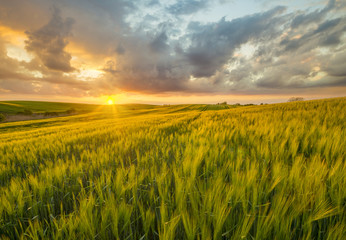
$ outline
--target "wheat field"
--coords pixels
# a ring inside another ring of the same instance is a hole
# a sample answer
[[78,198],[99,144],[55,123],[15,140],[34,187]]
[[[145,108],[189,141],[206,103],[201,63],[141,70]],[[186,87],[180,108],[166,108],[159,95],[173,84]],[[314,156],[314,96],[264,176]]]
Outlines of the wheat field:
[[330,99],[234,108],[217,111],[190,106],[184,107],[167,106],[147,109],[133,109],[123,112],[111,107],[90,113],[66,117],[0,124],[0,239],[217,239],[346,239],[346,128],[345,124],[346,98]]

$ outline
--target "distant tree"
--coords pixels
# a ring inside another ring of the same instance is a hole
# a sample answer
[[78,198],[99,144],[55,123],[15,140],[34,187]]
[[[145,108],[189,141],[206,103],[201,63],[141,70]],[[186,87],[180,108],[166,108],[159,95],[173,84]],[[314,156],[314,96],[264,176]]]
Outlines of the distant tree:
[[288,99],[288,102],[302,101],[305,99],[301,97],[292,97]]
[[225,100],[224,102],[218,103],[216,104],[219,105],[227,105],[227,102]]
[[0,113],[0,122],[5,121],[6,118],[5,115]]

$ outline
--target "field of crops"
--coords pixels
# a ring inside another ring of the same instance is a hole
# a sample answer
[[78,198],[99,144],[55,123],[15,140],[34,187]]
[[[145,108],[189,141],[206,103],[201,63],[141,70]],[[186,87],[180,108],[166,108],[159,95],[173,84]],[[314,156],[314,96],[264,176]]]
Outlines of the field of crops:
[[152,107],[133,106],[124,110],[110,106],[91,113],[65,117],[0,124],[0,239],[191,239],[344,239],[346,232],[346,98],[330,99],[258,106],[251,106],[215,111],[214,106],[201,107],[197,105]]
[[47,102],[25,101],[0,101],[0,113],[15,114],[19,112],[22,112],[26,110],[29,110],[34,113],[42,113],[47,111],[50,112],[54,111],[56,112],[60,112],[68,110],[72,108],[77,110],[76,111],[90,112],[98,108],[99,106],[100,105],[86,104],[71,103],[51,102]]

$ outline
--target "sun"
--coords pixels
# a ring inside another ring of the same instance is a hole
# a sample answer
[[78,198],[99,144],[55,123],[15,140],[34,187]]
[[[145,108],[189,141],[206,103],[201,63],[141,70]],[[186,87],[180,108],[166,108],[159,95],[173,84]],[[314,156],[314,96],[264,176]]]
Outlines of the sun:
[[115,94],[113,95],[107,95],[101,96],[100,102],[103,102],[104,105],[114,105],[121,104],[123,101],[124,97],[120,94]]

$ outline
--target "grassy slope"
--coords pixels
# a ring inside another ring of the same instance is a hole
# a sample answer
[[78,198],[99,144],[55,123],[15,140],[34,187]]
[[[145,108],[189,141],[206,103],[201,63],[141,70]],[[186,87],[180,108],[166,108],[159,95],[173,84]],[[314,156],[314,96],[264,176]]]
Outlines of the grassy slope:
[[70,109],[73,108],[78,111],[92,111],[98,107],[100,105],[85,104],[71,103],[55,102],[51,102],[29,101],[1,101],[0,104],[0,112],[8,113],[10,114],[14,114],[18,112],[23,112],[25,109],[30,110],[34,113],[42,113],[47,111],[50,112],[62,112]]
[[0,102],[0,112],[4,112],[10,114],[14,114],[25,109],[29,109],[35,113],[38,113],[48,111],[64,111],[73,108],[82,113],[77,115],[64,117],[43,119],[39,120],[30,120],[4,123],[0,123],[0,132],[17,131],[21,129],[40,128],[40,127],[55,126],[63,124],[100,119],[117,118],[127,118],[145,115],[149,115],[149,117],[154,114],[169,114],[189,112],[214,111],[235,108],[235,106],[223,105],[197,104],[185,104],[164,106],[144,104],[138,104],[106,105],[95,105],[83,104],[67,103],[33,102],[27,101],[23,102],[15,101],[9,101],[5,102]]
[[67,117],[4,124],[0,125],[0,208],[0,236],[19,238],[24,235],[33,239],[53,238],[140,239],[217,239],[342,239],[346,230],[345,200],[346,196],[345,158],[346,140],[345,112],[346,98],[333,99],[237,108],[220,111],[205,111],[210,105],[182,105],[146,108],[106,106],[96,112]]
[[[101,105],[87,104],[71,103],[53,102],[27,101],[0,101],[0,113],[15,114],[19,112],[23,112],[25,109],[30,110],[34,113],[55,112],[63,112],[72,108],[79,112],[88,112],[97,111],[101,108],[105,107]],[[181,105],[161,106],[145,104],[123,104],[121,105],[115,105],[115,108],[119,110],[132,110],[155,109],[164,109],[168,111],[175,112],[197,110],[203,111],[210,110],[218,110],[227,109],[231,107],[228,105],[209,105],[203,104]]]

